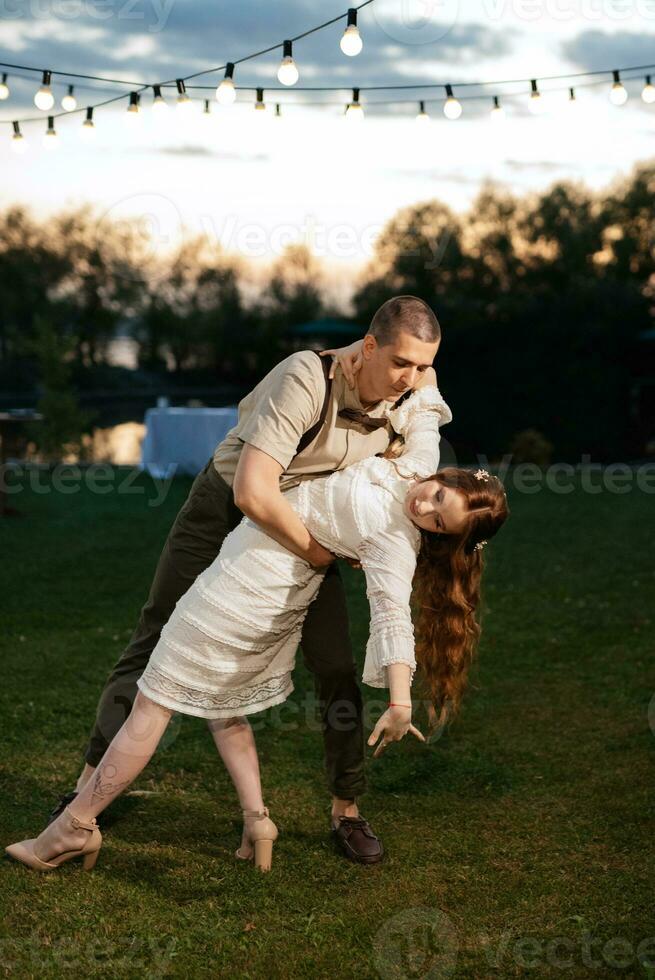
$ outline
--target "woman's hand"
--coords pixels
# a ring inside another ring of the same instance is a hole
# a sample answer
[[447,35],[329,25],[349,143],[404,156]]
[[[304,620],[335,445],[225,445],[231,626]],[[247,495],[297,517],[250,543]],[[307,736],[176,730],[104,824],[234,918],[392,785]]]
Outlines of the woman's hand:
[[328,377],[333,380],[337,363],[341,366],[344,375],[348,384],[352,390],[355,386],[355,377],[363,363],[363,358],[361,352],[363,345],[363,340],[359,340],[345,347],[320,351],[320,356],[333,355],[333,360]]
[[381,736],[381,740],[373,754],[374,759],[378,757],[385,749],[390,742],[400,741],[408,731],[420,740],[425,742],[425,737],[411,722],[411,706],[394,706],[388,708],[386,712],[381,716],[369,738],[367,744],[372,747]]
[[434,367],[430,367],[420,374],[418,379],[414,386],[413,390],[417,390],[428,385],[433,385],[437,386],[437,379]]
[[336,560],[337,556],[325,548],[313,538],[310,543],[310,547],[305,557],[309,564],[318,569],[327,568],[332,562]]

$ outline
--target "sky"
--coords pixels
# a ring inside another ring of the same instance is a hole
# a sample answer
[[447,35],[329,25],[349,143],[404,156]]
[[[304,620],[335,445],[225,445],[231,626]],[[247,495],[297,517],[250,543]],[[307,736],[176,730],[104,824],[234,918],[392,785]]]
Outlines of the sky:
[[[11,95],[0,106],[0,207],[27,203],[39,216],[90,201],[101,219],[146,218],[155,249],[165,250],[187,234],[202,233],[255,262],[268,263],[290,242],[305,242],[327,265],[355,270],[369,259],[382,224],[404,205],[437,198],[457,211],[467,211],[485,181],[492,180],[519,193],[539,190],[564,177],[599,189],[630,173],[636,162],[655,159],[655,106],[640,99],[645,71],[627,72],[628,103],[620,108],[609,103],[610,68],[655,64],[655,0],[375,0],[358,13],[363,50],[357,57],[347,58],[338,47],[345,23],[341,21],[293,44],[301,86],[344,86],[340,93],[304,92],[278,85],[279,50],[236,66],[237,86],[264,86],[265,114],[253,111],[254,92],[240,91],[234,107],[218,106],[213,94],[223,72],[204,74],[191,83],[208,87],[189,91],[194,103],[186,116],[174,106],[174,92],[164,90],[171,105],[162,121],[151,111],[152,92],[144,93],[138,119],[127,116],[126,101],[95,110],[96,128],[92,142],[80,138],[82,113],[56,120],[59,148],[48,151],[41,146],[46,116],[31,101],[40,81],[38,74],[8,69]],[[4,0],[0,31],[0,60],[39,68],[108,76],[126,84],[76,83],[75,94],[81,107],[130,91],[134,83],[151,84],[223,65],[302,32],[346,10],[346,3],[281,0],[274,2],[202,0]],[[362,92],[365,120],[357,126],[344,119],[343,108],[354,85],[451,83],[462,99],[463,115],[455,121],[443,117],[443,91]],[[528,110],[528,89],[523,83],[457,89],[458,83],[523,79],[607,69],[594,86],[576,84],[577,106],[568,106],[568,85],[576,80],[540,82],[545,112],[535,117]],[[37,119],[22,125],[28,149],[21,157],[10,151],[11,119]],[[504,122],[493,122],[488,111],[495,93],[507,111]],[[414,120],[421,96],[432,119],[423,127]],[[57,112],[67,81],[54,76]],[[201,113],[203,98],[211,99],[211,115]],[[392,97],[404,100],[392,106],[373,104]],[[275,102],[281,103],[281,118],[272,116]]]

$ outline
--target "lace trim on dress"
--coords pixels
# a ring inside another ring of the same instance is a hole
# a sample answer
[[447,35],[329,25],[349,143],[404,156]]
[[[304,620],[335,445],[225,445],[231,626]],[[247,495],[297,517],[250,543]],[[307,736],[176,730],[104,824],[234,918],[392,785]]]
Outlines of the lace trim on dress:
[[214,710],[222,710],[246,713],[248,708],[252,711],[262,710],[271,699],[290,693],[291,675],[287,672],[283,674],[269,677],[265,681],[249,686],[242,692],[234,692],[227,695],[222,695],[192,688],[170,678],[154,665],[149,663],[142,676],[145,684],[154,692],[160,692],[178,701],[182,707],[178,710],[184,710],[185,706]]

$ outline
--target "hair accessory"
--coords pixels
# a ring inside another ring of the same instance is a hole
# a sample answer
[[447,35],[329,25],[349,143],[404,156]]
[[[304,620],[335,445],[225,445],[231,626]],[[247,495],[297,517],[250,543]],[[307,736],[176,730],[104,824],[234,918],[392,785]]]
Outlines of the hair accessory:
[[478,469],[473,475],[479,480],[484,480],[485,482],[489,479],[490,475],[485,469]]
[[484,546],[488,543],[486,539],[476,543],[473,550],[477,551],[482,550]]

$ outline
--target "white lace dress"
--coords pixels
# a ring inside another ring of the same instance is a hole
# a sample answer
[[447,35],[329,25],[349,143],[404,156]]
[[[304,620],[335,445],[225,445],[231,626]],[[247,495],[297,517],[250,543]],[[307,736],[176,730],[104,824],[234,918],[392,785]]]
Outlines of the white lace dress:
[[[305,617],[325,575],[275,541],[247,517],[226,537],[216,559],[181,597],[164,629],[137,687],[150,699],[178,712],[205,718],[223,718],[260,711],[285,700],[293,690],[292,671]],[[388,415],[395,431],[406,439],[402,455],[393,461],[373,456],[325,477],[309,480],[285,492],[285,497],[320,544],[339,556],[358,558],[364,570],[371,617],[362,682],[374,687],[387,687],[385,666],[404,661],[415,671],[414,636],[409,603],[421,532],[403,512],[403,502],[411,479],[429,476],[436,471],[439,459],[439,427],[453,417],[435,385],[422,387]]]

